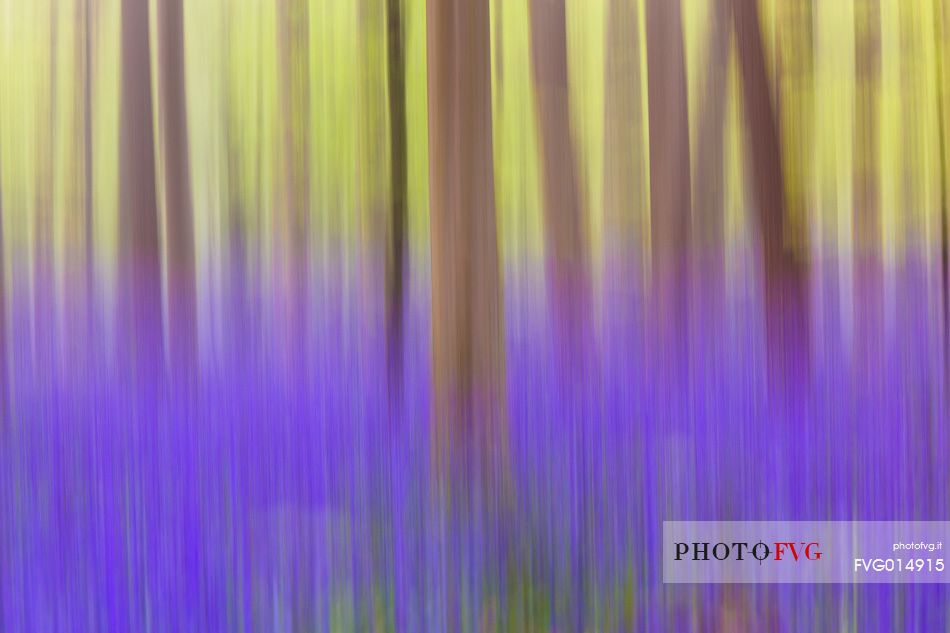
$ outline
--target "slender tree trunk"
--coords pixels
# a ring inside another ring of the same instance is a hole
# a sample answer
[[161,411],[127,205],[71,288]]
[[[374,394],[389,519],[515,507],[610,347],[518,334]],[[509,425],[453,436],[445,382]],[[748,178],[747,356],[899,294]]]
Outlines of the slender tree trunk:
[[[781,144],[776,111],[772,103],[760,22],[756,0],[733,0],[733,12],[745,115],[748,126],[753,193],[758,215],[764,252],[767,338],[770,352],[777,359],[789,358],[794,350],[807,350],[807,274],[804,265],[785,246],[786,201]],[[784,375],[784,369],[780,367],[778,376]]]
[[502,91],[501,87],[504,83],[504,55],[505,53],[503,45],[504,23],[503,19],[504,13],[504,9],[501,2],[494,12],[494,24],[492,25],[494,41],[494,51],[495,63],[493,70],[495,77],[495,90],[494,97],[495,103],[501,103],[502,99]]
[[94,0],[84,0],[83,7],[84,30],[83,47],[83,140],[84,150],[83,165],[84,197],[84,268],[86,333],[91,336],[95,310],[95,282],[94,231],[95,223],[93,158],[94,154],[93,123],[94,116],[93,103],[93,50]]
[[940,201],[940,257],[942,296],[944,352],[945,362],[945,379],[950,385],[950,249],[947,244],[950,239],[950,210],[948,210],[947,149],[947,121],[945,97],[947,77],[945,64],[947,43],[947,10],[942,2],[934,2],[936,43],[936,85],[938,128],[939,133]]
[[197,332],[195,260],[185,80],[183,7],[182,0],[163,0],[158,4],[159,48],[160,103],[163,141],[168,264],[167,277],[169,332],[173,366],[178,370],[192,366],[196,352]]
[[120,243],[124,321],[134,367],[144,381],[153,378],[147,374],[158,370],[162,356],[161,263],[154,150],[152,96],[150,76],[150,42],[147,0],[122,0],[121,51],[122,56],[119,167]]
[[0,429],[7,421],[8,412],[7,407],[8,402],[7,331],[6,288],[6,271],[5,248],[3,225],[4,219],[3,173],[2,164],[2,147],[0,147]]
[[646,0],[646,17],[649,115],[651,239],[655,306],[658,343],[668,350],[675,350],[674,354],[664,354],[667,358],[680,356],[687,329],[687,273],[689,232],[688,221],[691,206],[689,128],[682,26],[679,0]]
[[308,147],[302,129],[299,135],[294,126],[301,125],[310,112],[305,96],[308,77],[309,57],[307,46],[309,37],[307,8],[301,0],[278,0],[278,64],[278,70],[282,161],[281,180],[282,196],[278,206],[278,252],[285,254],[279,261],[280,282],[285,303],[286,334],[284,342],[291,365],[297,372],[304,357],[299,352],[300,342],[307,340],[306,320],[304,315],[306,283],[309,201]]
[[879,242],[880,224],[877,195],[877,154],[878,150],[877,127],[878,114],[876,104],[877,79],[880,73],[880,17],[878,0],[859,0],[856,4],[855,44],[856,78],[858,96],[855,109],[856,143],[855,153],[857,162],[855,167],[854,188],[855,197],[854,229],[857,244],[856,249],[864,253],[876,251]]
[[[250,204],[248,199],[250,188],[241,186],[241,179],[246,178],[241,169],[242,149],[239,140],[239,119],[232,89],[232,63],[230,55],[223,55],[221,90],[223,97],[220,101],[223,133],[223,147],[226,155],[228,216],[227,221],[228,266],[227,271],[229,282],[227,289],[232,315],[228,334],[232,349],[239,349],[255,329],[249,308],[251,278],[248,272],[249,260],[248,217],[247,208]],[[225,41],[232,37],[234,16],[231,4],[225,4],[223,9]],[[246,81],[258,91],[258,77],[252,76]]]
[[462,448],[471,448],[483,474],[494,474],[490,461],[503,453],[506,436],[504,338],[501,283],[496,235],[492,141],[489,10],[487,0],[428,0],[429,100],[430,195],[431,215],[433,367],[436,460],[443,474],[450,467],[471,468],[471,459],[465,459]]
[[734,0],[734,16],[737,50],[743,87],[743,104],[748,122],[754,195],[762,223],[762,231],[771,256],[780,257],[784,254],[783,229],[785,202],[784,180],[781,151],[777,120],[771,97],[757,4],[757,0]]
[[605,77],[605,160],[604,171],[605,235],[609,257],[618,256],[624,262],[636,249],[637,229],[639,225],[637,212],[647,202],[643,155],[644,137],[642,125],[639,48],[637,44],[637,19],[635,2],[630,0],[610,0],[608,11]]
[[401,0],[387,0],[388,34],[388,76],[390,123],[391,166],[390,255],[387,261],[387,311],[387,337],[391,385],[401,383],[404,311],[404,290],[408,241],[407,202],[408,198],[407,151],[407,128],[405,98],[405,64],[404,31]]
[[724,138],[730,44],[731,29],[729,0],[715,0],[711,3],[709,19],[709,37],[704,65],[705,69],[697,135],[697,154],[695,164],[695,198],[692,202],[695,213],[695,228],[694,243],[697,253],[696,269],[702,278],[698,280],[701,288],[711,292],[712,296],[705,296],[704,300],[717,301],[722,296],[725,267],[725,228],[724,223],[725,171]]
[[587,302],[587,258],[580,188],[570,121],[566,18],[564,0],[532,0],[530,9],[532,52],[540,134],[545,237],[547,246],[548,281],[552,294],[554,315],[562,324],[557,333],[566,343],[558,348],[568,351],[570,358],[579,358],[583,325],[580,319],[590,311]]
[[[645,72],[641,50],[645,28],[638,10],[638,0],[611,0],[608,6],[605,69],[605,99],[603,187],[604,215],[603,231],[605,272],[602,276],[602,299],[605,303],[605,331],[618,331],[641,350],[650,333],[643,328],[645,279],[648,253],[647,213],[649,209],[648,140],[646,125]],[[604,349],[607,359],[612,354]]]
[[855,323],[855,343],[859,355],[859,367],[863,370],[877,371],[882,360],[876,353],[880,348],[880,332],[883,325],[883,278],[880,255],[881,225],[878,172],[879,123],[878,100],[880,69],[880,0],[858,0],[855,4],[855,52],[856,72],[854,202],[853,222],[855,265],[854,275],[860,316]]
[[57,59],[59,46],[58,1],[51,0],[49,19],[49,95],[46,146],[41,152],[36,175],[37,179],[38,205],[35,220],[34,251],[33,316],[34,352],[39,352],[43,357],[37,361],[43,363],[48,361],[50,349],[48,335],[55,332],[54,301],[54,251],[55,193],[59,172],[56,158],[57,144],[57,110],[59,104],[57,74]]

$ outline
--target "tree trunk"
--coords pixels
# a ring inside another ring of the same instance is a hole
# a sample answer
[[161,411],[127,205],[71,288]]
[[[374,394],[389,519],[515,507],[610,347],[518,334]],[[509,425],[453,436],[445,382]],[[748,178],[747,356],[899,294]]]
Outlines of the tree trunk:
[[635,2],[631,0],[610,0],[608,11],[605,80],[605,150],[604,173],[605,236],[609,258],[616,256],[625,262],[636,249],[637,229],[640,225],[636,214],[647,201],[643,157],[644,136],[642,126],[639,48],[637,44],[637,20]]
[[881,225],[878,172],[879,124],[878,93],[881,73],[880,10],[879,0],[859,0],[855,5],[855,50],[856,74],[854,196],[853,230],[854,238],[854,279],[860,318],[855,320],[855,340],[860,368],[864,371],[876,371],[882,361],[877,352],[881,349],[879,332],[883,326],[883,274],[880,255]]
[[580,188],[572,136],[570,116],[566,20],[564,0],[532,0],[530,9],[532,53],[540,134],[545,239],[547,246],[548,282],[553,298],[552,309],[561,326],[557,334],[565,343],[558,347],[568,352],[570,358],[579,358],[583,325],[580,319],[590,311],[586,305],[587,260]]
[[152,102],[150,74],[150,43],[147,0],[122,0],[121,49],[122,54],[119,189],[122,286],[125,329],[135,369],[140,379],[147,380],[154,377],[147,374],[159,369],[162,356],[161,264],[157,200],[156,196]]
[[84,0],[83,77],[83,133],[84,155],[83,160],[84,202],[85,221],[84,230],[84,268],[86,333],[91,335],[95,308],[95,299],[94,274],[95,268],[94,245],[94,228],[95,216],[94,212],[93,137],[93,46],[94,0]]
[[4,219],[4,212],[2,156],[2,147],[0,147],[0,429],[7,423],[8,385],[7,352],[7,322],[6,299],[5,249],[3,225]]
[[462,469],[463,480],[468,478],[475,459],[482,475],[495,475],[493,460],[504,454],[506,437],[504,338],[501,283],[496,235],[492,141],[489,9],[487,0],[427,0],[430,175],[434,425],[437,468],[445,475],[449,467]]
[[646,0],[646,17],[649,113],[651,241],[657,342],[665,349],[675,354],[665,354],[667,359],[679,357],[687,331],[687,294],[688,221],[691,204],[689,130],[683,38],[679,0]]
[[947,69],[945,65],[947,58],[947,18],[950,14],[942,2],[934,3],[936,43],[936,86],[939,139],[939,159],[940,175],[939,179],[940,197],[940,258],[943,322],[945,381],[950,385],[950,249],[947,244],[950,239],[950,220],[948,206],[948,188],[947,133],[947,117],[945,97],[947,89]]
[[734,0],[734,16],[737,50],[743,88],[743,103],[749,131],[753,188],[756,204],[760,215],[764,242],[768,248],[768,262],[777,265],[785,253],[783,230],[785,203],[784,179],[777,121],[771,99],[769,82],[756,0]]
[[56,193],[56,185],[59,175],[57,155],[57,109],[59,105],[57,74],[57,60],[59,45],[58,2],[52,1],[50,5],[49,50],[49,86],[48,117],[44,139],[45,143],[38,156],[36,190],[38,194],[36,213],[34,218],[33,285],[33,312],[32,317],[33,351],[41,355],[37,362],[44,363],[49,361],[51,348],[48,335],[55,332],[55,317],[54,232]]
[[876,93],[877,82],[880,72],[880,16],[878,0],[859,0],[855,7],[855,48],[857,99],[855,106],[855,119],[856,135],[854,189],[855,210],[853,219],[856,245],[855,249],[863,255],[876,252],[880,239],[880,219],[878,209],[877,191],[878,113]]
[[695,213],[695,228],[694,243],[697,253],[696,271],[703,277],[699,280],[700,288],[712,291],[713,297],[705,296],[705,300],[718,301],[722,298],[725,269],[725,227],[724,223],[725,171],[724,138],[730,45],[731,23],[729,19],[729,0],[715,0],[710,5],[709,28],[709,40],[707,44],[704,75],[697,136],[697,156],[695,164],[695,198],[692,202]]
[[401,383],[404,311],[404,291],[408,237],[407,202],[408,198],[407,151],[407,128],[405,98],[405,52],[401,0],[387,0],[388,34],[388,76],[390,123],[391,167],[390,253],[387,259],[386,302],[387,337],[391,385]]
[[[733,0],[733,14],[736,36],[736,43],[743,88],[743,102],[749,137],[750,161],[754,199],[758,214],[764,252],[767,338],[769,351],[777,360],[791,358],[794,350],[808,350],[807,327],[807,274],[804,266],[785,246],[786,200],[781,145],[776,113],[772,104],[760,23],[756,0]],[[780,378],[785,372],[784,367],[777,367]]]
[[[304,298],[307,261],[307,246],[309,203],[307,147],[302,123],[310,113],[305,97],[308,78],[309,58],[307,51],[309,18],[301,0],[278,0],[278,75],[282,164],[280,184],[282,195],[278,203],[277,252],[285,254],[277,261],[281,298],[284,303],[285,335],[283,343],[287,351],[290,366],[295,372],[302,369],[303,356],[300,352],[300,343],[307,339]],[[294,128],[299,124],[302,128],[299,135]]]
[[[501,563],[512,554],[504,549],[507,513],[511,505],[508,465],[504,331],[494,195],[489,0],[427,0],[431,267],[432,283],[433,464],[447,532],[452,537],[452,552],[472,551],[474,534],[484,535],[477,545],[485,563],[484,576],[487,586],[497,586],[505,572]],[[464,630],[488,615],[481,604],[470,604],[468,623],[463,623],[465,585],[462,581],[467,556],[446,553],[448,562],[445,630]]]
[[191,367],[196,353],[197,332],[195,261],[185,80],[183,16],[182,0],[162,0],[159,4],[158,22],[160,45],[159,71],[161,96],[161,117],[163,140],[168,267],[167,271],[169,332],[173,366],[179,369]]

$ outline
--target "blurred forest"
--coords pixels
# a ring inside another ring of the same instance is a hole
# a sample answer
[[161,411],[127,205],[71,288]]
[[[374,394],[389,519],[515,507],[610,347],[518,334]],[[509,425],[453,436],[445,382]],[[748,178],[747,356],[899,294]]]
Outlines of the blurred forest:
[[[32,324],[38,314],[54,314],[61,336],[79,320],[112,323],[124,309],[163,323],[169,359],[196,354],[211,363],[227,335],[228,307],[222,304],[235,271],[244,270],[246,292],[265,292],[281,304],[278,327],[291,340],[304,315],[298,297],[312,269],[334,262],[347,278],[379,269],[385,278],[386,337],[399,349],[408,278],[431,263],[434,312],[447,314],[446,332],[482,340],[477,328],[499,308],[501,278],[543,261],[548,292],[576,331],[614,261],[633,273],[628,282],[649,289],[667,337],[683,330],[689,282],[699,270],[725,293],[742,268],[761,261],[770,346],[794,332],[807,336],[810,279],[837,278],[843,336],[861,338],[857,315],[871,305],[885,316],[894,309],[894,272],[908,256],[921,258],[931,275],[946,278],[946,6],[940,1],[610,0],[512,0],[476,4],[414,0],[227,2],[208,0],[149,3],[138,0],[4,0],[0,126],[5,316]],[[471,298],[483,314],[455,308]]]
[[[829,593],[805,615],[754,607],[753,592],[676,594],[656,589],[659,562],[648,547],[663,517],[747,517],[946,516],[950,291],[948,258],[950,3],[943,0],[0,0],[0,391],[11,440],[0,443],[0,516],[0,559],[49,577],[50,595],[71,595],[83,610],[77,582],[44,554],[12,554],[66,532],[111,554],[74,565],[103,582],[109,595],[148,596],[103,607],[87,620],[141,626],[156,614],[170,631],[176,604],[209,631],[268,621],[268,608],[345,631],[378,619],[380,629],[489,630],[492,618],[514,630],[688,630],[680,615],[708,598],[707,618],[763,631],[777,618],[830,631],[867,594]],[[24,573],[1,580],[0,624],[37,630]],[[34,511],[19,493],[84,449],[98,467],[72,465],[77,493],[58,470]],[[882,600],[856,622],[909,622],[923,612]],[[88,519],[23,536],[56,505],[63,514]],[[57,423],[86,416],[113,434]],[[198,545],[218,554],[200,576]],[[299,547],[299,570],[285,561]],[[758,481],[784,482],[763,493]]]

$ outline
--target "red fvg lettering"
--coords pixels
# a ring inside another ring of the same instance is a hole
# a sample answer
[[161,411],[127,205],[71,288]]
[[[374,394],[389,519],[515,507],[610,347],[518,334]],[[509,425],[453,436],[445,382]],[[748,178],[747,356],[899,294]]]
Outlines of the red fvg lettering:
[[[783,556],[789,551],[795,561],[799,560],[800,555],[804,555],[807,560],[820,560],[822,552],[818,551],[813,552],[812,547],[818,547],[818,543],[814,542],[809,543],[801,542],[775,542],[775,560],[781,561]],[[797,546],[803,546],[802,550]]]

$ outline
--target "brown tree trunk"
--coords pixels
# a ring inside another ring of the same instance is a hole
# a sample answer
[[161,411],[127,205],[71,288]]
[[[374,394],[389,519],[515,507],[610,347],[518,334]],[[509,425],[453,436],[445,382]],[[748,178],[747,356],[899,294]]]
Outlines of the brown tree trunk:
[[771,99],[769,82],[756,0],[734,0],[734,17],[738,57],[743,87],[743,103],[748,126],[753,190],[766,250],[766,264],[775,267],[780,267],[786,256],[783,227],[785,204],[784,178],[781,161],[781,149],[777,121]]
[[236,344],[242,337],[239,329],[246,318],[246,296],[247,238],[244,191],[238,185],[239,163],[237,158],[240,154],[236,140],[237,119],[230,97],[230,69],[225,61],[225,66],[222,91],[225,96],[222,100],[223,136],[223,145],[227,158],[227,200],[229,213],[227,219],[228,267],[228,275],[231,282],[229,289],[235,316],[242,315],[242,320],[233,322],[232,333]]
[[390,381],[393,385],[401,382],[404,310],[404,289],[408,243],[407,202],[408,198],[407,151],[407,126],[405,104],[405,66],[404,33],[401,0],[387,0],[388,34],[388,76],[390,123],[391,166],[390,255],[387,261],[386,299],[387,309],[387,334],[390,374]]
[[858,0],[855,4],[855,50],[856,72],[854,202],[853,226],[854,240],[854,280],[860,317],[855,322],[855,342],[860,361],[857,366],[863,371],[876,371],[882,361],[877,353],[880,349],[880,333],[883,326],[883,273],[880,256],[881,230],[881,218],[878,194],[878,137],[879,115],[877,104],[877,94],[881,70],[880,13],[880,0]]
[[705,291],[711,291],[713,296],[705,296],[704,300],[718,301],[722,296],[725,267],[725,233],[724,218],[725,172],[724,138],[730,44],[731,29],[729,0],[716,0],[711,3],[709,19],[709,37],[704,65],[705,69],[700,107],[695,166],[695,198],[692,202],[695,213],[694,245],[697,253],[696,270],[702,278],[697,281]]
[[879,0],[858,0],[855,7],[855,48],[857,101],[855,109],[856,144],[855,153],[854,200],[855,204],[854,219],[855,249],[863,256],[877,251],[879,243],[880,223],[877,195],[878,109],[876,97],[877,79],[880,73],[880,23]]
[[560,348],[566,350],[571,358],[578,357],[582,328],[581,317],[589,311],[586,306],[587,260],[580,188],[572,136],[570,116],[566,20],[564,0],[532,0],[530,9],[532,52],[540,134],[545,237],[547,246],[548,280],[553,300],[552,308],[558,320],[562,322],[558,336],[566,339]]
[[671,349],[681,344],[686,335],[686,293],[689,231],[688,222],[691,204],[689,130],[682,26],[679,0],[646,0],[646,11],[650,152],[650,204],[654,294],[658,344]]
[[[150,42],[147,0],[122,0],[121,49],[122,53],[119,187],[122,287],[125,328],[134,367],[140,375],[159,369],[162,356],[161,259],[155,177],[152,96],[150,76]],[[146,381],[151,376],[141,375]]]
[[84,148],[83,167],[85,224],[84,229],[84,255],[85,313],[87,334],[91,334],[95,302],[94,273],[95,269],[94,246],[94,227],[95,217],[94,213],[93,136],[93,48],[94,0],[84,0],[83,9],[84,30],[83,47],[83,142]]
[[504,454],[506,437],[504,338],[501,283],[496,235],[493,167],[489,5],[487,0],[427,0],[429,112],[429,149],[432,267],[432,328],[436,468],[446,475],[449,467],[463,469],[468,480],[474,459],[484,477],[496,474],[494,460]]
[[639,48],[637,44],[637,22],[635,2],[628,0],[611,0],[608,9],[605,79],[605,151],[604,174],[605,236],[609,256],[620,255],[624,261],[636,250],[636,230],[639,224],[637,213],[646,200],[642,151],[644,140],[642,125]]
[[35,225],[33,259],[34,268],[33,291],[33,350],[45,356],[50,352],[46,342],[48,334],[55,331],[54,307],[55,303],[54,282],[54,254],[55,188],[58,176],[57,145],[57,109],[59,105],[57,78],[57,60],[59,45],[58,3],[54,1],[50,3],[49,52],[49,102],[47,126],[44,147],[40,150],[36,175],[37,207],[34,219]]
[[197,332],[195,261],[185,80],[183,16],[182,0],[163,0],[158,4],[159,48],[159,63],[161,118],[163,140],[168,269],[167,267],[169,332],[173,366],[180,369],[192,366],[197,347]]
[[936,77],[937,112],[939,133],[940,199],[940,256],[943,321],[945,380],[950,385],[950,243],[950,221],[948,203],[947,156],[947,117],[945,95],[947,78],[945,62],[947,58],[947,17],[950,13],[943,3],[938,2],[934,4],[935,20],[935,29],[937,44]]
[[[496,232],[493,165],[489,0],[427,0],[430,208],[432,298],[433,466],[444,511],[441,515],[455,548],[467,549],[474,529],[486,537],[479,547],[488,565],[484,572],[488,586],[501,582],[505,518],[511,505],[508,464],[503,304]],[[448,555],[445,630],[464,630],[464,556]],[[472,604],[467,625],[491,617],[480,604]]]
[[4,426],[7,420],[8,386],[7,351],[7,323],[6,300],[5,249],[3,225],[4,217],[3,179],[2,160],[2,147],[0,147],[0,429]]
[[[769,351],[777,360],[789,358],[793,350],[807,350],[807,274],[804,265],[785,246],[786,201],[781,145],[776,111],[772,103],[760,22],[756,0],[733,0],[733,12],[745,115],[748,126],[753,195],[758,214],[764,252],[766,309],[766,325]],[[779,366],[780,376],[786,371]]]
[[[308,84],[309,55],[307,51],[309,17],[304,3],[299,0],[278,0],[278,75],[282,156],[281,184],[282,195],[278,205],[278,253],[283,253],[278,268],[286,322],[284,343],[291,366],[299,371],[303,357],[300,353],[300,342],[307,339],[304,298],[307,261],[307,220],[309,213],[309,180],[307,151],[303,122],[309,114],[305,88]],[[296,134],[296,125],[301,125],[301,134]]]

